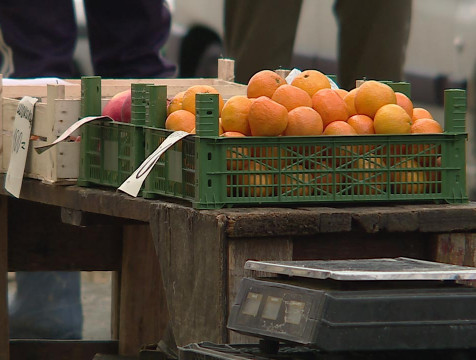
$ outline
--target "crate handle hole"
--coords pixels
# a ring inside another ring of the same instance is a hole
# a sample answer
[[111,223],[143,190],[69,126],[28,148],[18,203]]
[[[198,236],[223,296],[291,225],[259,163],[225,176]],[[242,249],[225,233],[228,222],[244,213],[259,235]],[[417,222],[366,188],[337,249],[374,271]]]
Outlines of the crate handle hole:
[[208,181],[208,187],[212,187],[212,181],[210,178]]
[[212,158],[212,153],[209,152],[208,155],[208,160],[211,160]]
[[208,110],[207,113],[207,115],[212,115],[212,111],[210,110]]

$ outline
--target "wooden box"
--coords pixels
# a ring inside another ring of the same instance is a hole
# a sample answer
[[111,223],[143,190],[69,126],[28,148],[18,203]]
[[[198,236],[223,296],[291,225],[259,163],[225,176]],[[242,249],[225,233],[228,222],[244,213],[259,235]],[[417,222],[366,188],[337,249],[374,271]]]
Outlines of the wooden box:
[[[47,183],[63,184],[74,183],[79,173],[80,146],[78,142],[63,142],[41,154],[37,154],[33,147],[50,143],[63,133],[70,126],[80,118],[81,96],[81,80],[74,79],[60,85],[39,85],[35,84],[7,85],[0,84],[0,129],[2,130],[0,138],[0,172],[7,172],[11,149],[13,125],[17,107],[22,97],[27,95],[41,99],[35,104],[34,119],[31,134],[34,138],[30,143],[25,171],[25,177],[39,179]],[[171,97],[193,85],[210,85],[216,88],[225,99],[235,95],[246,95],[246,86],[234,83],[234,60],[220,59],[218,65],[218,77],[207,79],[202,78],[190,79],[106,79],[101,81],[101,90],[103,106],[111,97],[121,91],[129,89],[132,83],[147,83],[159,85],[167,85],[167,96]]]

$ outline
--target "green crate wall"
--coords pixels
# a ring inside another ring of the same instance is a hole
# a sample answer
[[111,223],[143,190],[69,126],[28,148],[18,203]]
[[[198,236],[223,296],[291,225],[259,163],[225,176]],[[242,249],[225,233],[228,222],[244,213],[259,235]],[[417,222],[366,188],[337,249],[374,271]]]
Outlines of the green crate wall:
[[[188,137],[177,144],[161,158],[146,182],[144,196],[151,198],[157,195],[173,196],[190,201],[195,208],[210,209],[231,206],[306,204],[358,202],[365,203],[421,202],[442,203],[459,203],[467,201],[466,188],[465,131],[466,95],[465,90],[445,90],[445,134],[374,135],[344,136],[223,138],[218,136],[218,115],[216,94],[197,94],[197,135]],[[170,132],[162,129],[147,128],[145,141],[153,146],[145,151],[150,154]],[[409,94],[409,85],[399,83],[395,90]]]
[[[119,187],[135,170],[144,160],[145,137],[144,130],[147,109],[146,96],[148,84],[131,84],[132,93],[131,110],[131,124],[112,121],[94,121],[83,126],[81,134],[80,174],[77,183],[81,186],[100,186]],[[94,77],[83,77],[81,81],[81,116],[101,116],[101,77]]]

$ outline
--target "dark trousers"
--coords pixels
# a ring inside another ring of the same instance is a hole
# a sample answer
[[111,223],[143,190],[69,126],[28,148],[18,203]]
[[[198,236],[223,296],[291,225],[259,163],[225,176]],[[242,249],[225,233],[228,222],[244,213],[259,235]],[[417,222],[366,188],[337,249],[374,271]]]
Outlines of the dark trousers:
[[[348,89],[355,87],[355,81],[364,77],[371,79],[386,80],[402,80],[406,48],[409,36],[412,0],[335,0],[334,10],[338,25],[338,81],[341,87]],[[225,46],[226,56],[235,59],[236,80],[245,84],[255,72],[264,69],[290,68],[294,42],[302,1],[298,0],[226,0],[225,11]]]
[[[175,67],[160,56],[159,51],[168,38],[170,27],[170,13],[162,0],[84,0],[92,61],[95,74],[105,77],[139,78],[158,77],[171,77],[174,73]],[[3,56],[4,76],[23,78],[44,76],[71,77],[73,73],[73,55],[77,33],[72,0],[52,0],[40,1],[18,0],[1,0],[0,5],[0,23],[4,44],[0,45],[0,51]]]

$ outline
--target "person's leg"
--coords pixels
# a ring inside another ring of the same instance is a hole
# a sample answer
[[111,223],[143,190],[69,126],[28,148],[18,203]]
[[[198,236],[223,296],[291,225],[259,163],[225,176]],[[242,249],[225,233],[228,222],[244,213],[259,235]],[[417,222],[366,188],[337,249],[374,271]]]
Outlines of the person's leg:
[[73,339],[81,339],[83,322],[80,289],[80,272],[75,272],[42,271],[44,272],[16,272],[17,292],[9,310],[10,324],[10,338]]
[[355,87],[355,81],[365,77],[369,79],[398,81],[403,79],[403,69],[410,28],[412,4],[412,0],[363,0],[359,1],[351,0],[337,0],[334,7],[339,29],[338,62],[338,81],[341,87],[348,89]]
[[133,1],[127,0],[84,0],[92,61],[96,75],[112,78],[136,78],[169,77],[175,75],[175,66],[161,57],[159,52],[167,40],[170,30],[171,19],[169,10],[163,0],[137,0]]
[[250,77],[259,70],[267,69],[272,70],[282,67],[288,68],[291,60],[294,42],[302,0],[225,0],[225,50],[226,56],[235,60],[235,81],[242,83],[247,83]]
[[47,5],[41,1],[15,0],[1,0],[0,5],[0,24],[1,28],[0,39],[0,56],[3,61],[2,71],[4,77],[13,77],[22,78],[52,76],[67,78],[73,75],[73,55],[76,39],[76,26],[72,2],[68,0],[50,0]]

